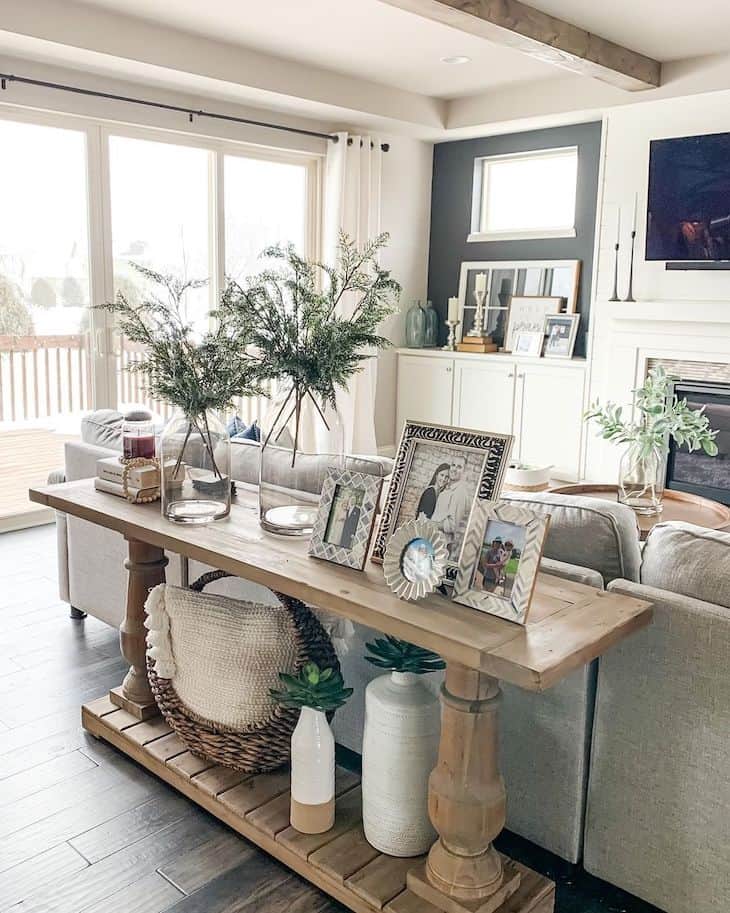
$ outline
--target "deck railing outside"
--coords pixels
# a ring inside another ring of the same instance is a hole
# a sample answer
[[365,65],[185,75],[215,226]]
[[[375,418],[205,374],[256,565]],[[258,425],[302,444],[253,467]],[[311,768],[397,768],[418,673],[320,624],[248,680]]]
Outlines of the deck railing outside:
[[[71,335],[19,336],[0,335],[0,422],[24,422],[93,409],[92,373],[88,334]],[[140,373],[126,370],[127,364],[140,360],[143,350],[142,345],[119,337],[115,357],[115,370],[118,404],[144,405],[165,420],[171,416],[173,408],[148,396],[145,391],[144,376]],[[238,398],[235,403],[236,411],[244,422],[250,423],[264,414],[268,406],[268,397]]]
[[20,336],[0,335],[0,422],[20,422],[90,409],[92,400],[91,375],[87,333],[72,335]]

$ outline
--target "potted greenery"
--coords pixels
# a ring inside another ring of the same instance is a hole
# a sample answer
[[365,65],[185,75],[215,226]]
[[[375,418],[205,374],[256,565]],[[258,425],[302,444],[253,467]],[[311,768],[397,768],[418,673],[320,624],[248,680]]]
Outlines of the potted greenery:
[[628,446],[621,459],[619,470],[619,500],[643,515],[655,515],[661,513],[666,471],[666,463],[670,440],[693,451],[701,448],[711,457],[719,451],[714,439],[718,433],[711,430],[704,409],[691,409],[685,399],[679,400],[672,392],[672,380],[660,365],[651,369],[644,384],[634,391],[634,417],[630,420],[623,417],[623,407],[608,402],[604,407],[596,401],[587,412],[585,418],[598,424],[603,439]]
[[[311,261],[300,256],[293,246],[268,248],[261,254],[278,264],[249,279],[245,287],[230,281],[224,293],[218,315],[223,323],[239,330],[250,346],[244,357],[254,377],[274,381],[276,392],[269,413],[263,419],[259,499],[261,524],[269,531],[295,535],[310,534],[316,517],[318,495],[328,465],[343,464],[344,441],[341,422],[337,409],[337,394],[361,368],[363,360],[389,344],[376,328],[392,312],[401,288],[376,261],[389,236],[383,233],[360,249],[348,236],[341,232],[335,266]],[[332,456],[328,462],[309,458],[323,453]]]
[[203,523],[226,516],[230,510],[230,443],[220,412],[230,406],[234,397],[256,395],[262,391],[248,364],[239,354],[243,341],[239,331],[232,333],[220,322],[196,339],[192,325],[184,318],[184,299],[187,292],[205,285],[206,280],[181,280],[171,275],[159,273],[137,264],[131,264],[153,290],[135,300],[120,290],[114,301],[100,306],[116,315],[119,330],[126,338],[142,347],[139,358],[126,364],[126,369],[142,374],[144,388],[149,397],[172,405],[176,410],[164,430],[158,445],[162,476],[161,492],[163,515],[178,522]]
[[302,709],[291,739],[291,798],[290,817],[291,825],[300,832],[310,834],[323,833],[334,825],[335,768],[334,753],[334,740],[327,716],[344,704],[353,693],[353,689],[345,687],[340,671],[329,667],[322,670],[314,663],[308,663],[295,675],[280,673],[279,677],[284,687],[280,690],[271,690],[272,697],[282,706]]
[[390,636],[365,644],[369,654],[364,658],[375,666],[390,672],[371,681],[366,689],[362,784],[364,832],[369,842],[381,852],[402,857],[416,856],[426,852],[435,839],[435,832],[429,818],[427,804],[428,779],[436,763],[440,731],[440,711],[438,699],[421,678],[424,674],[445,669],[445,663],[437,654]]

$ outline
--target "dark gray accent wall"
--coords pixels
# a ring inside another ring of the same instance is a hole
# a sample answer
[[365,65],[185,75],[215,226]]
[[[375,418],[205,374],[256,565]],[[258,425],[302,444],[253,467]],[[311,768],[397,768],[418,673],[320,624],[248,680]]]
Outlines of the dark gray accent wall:
[[[575,355],[585,355],[585,341],[589,318],[601,137],[601,123],[590,123],[461,141],[436,144],[434,151],[428,295],[444,320],[448,297],[457,295],[461,262],[466,261],[511,260],[580,259],[582,263],[578,308],[581,315]],[[467,243],[471,222],[474,161],[477,157],[560,147],[578,146],[578,173],[576,211],[576,238]]]

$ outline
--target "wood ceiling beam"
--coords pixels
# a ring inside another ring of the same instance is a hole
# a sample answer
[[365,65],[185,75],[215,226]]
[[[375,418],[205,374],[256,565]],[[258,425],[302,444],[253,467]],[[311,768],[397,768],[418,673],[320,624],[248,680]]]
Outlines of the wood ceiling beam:
[[556,66],[598,79],[624,89],[635,91],[660,86],[661,64],[657,61],[600,37],[562,20],[544,13],[517,0],[380,0],[385,3],[518,51]]

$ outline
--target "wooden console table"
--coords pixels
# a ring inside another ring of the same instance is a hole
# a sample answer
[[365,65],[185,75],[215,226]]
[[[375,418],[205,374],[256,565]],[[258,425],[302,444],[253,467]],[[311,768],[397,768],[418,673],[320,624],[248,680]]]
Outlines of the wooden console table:
[[[418,603],[401,602],[386,587],[380,567],[369,564],[364,574],[308,558],[306,542],[271,536],[259,527],[254,496],[242,492],[228,519],[203,528],[172,524],[161,517],[158,504],[139,506],[94,490],[91,479],[30,490],[30,500],[121,533],[127,539],[129,580],[126,614],[120,630],[121,649],[131,667],[121,687],[82,708],[84,728],[121,750],[356,913],[553,913],[554,882],[500,855],[491,846],[505,824],[506,796],[498,765],[497,715],[500,679],[532,691],[544,690],[651,621],[651,605],[639,599],[599,591],[545,574],[538,579],[529,627],[524,628],[436,596]],[[442,733],[438,761],[429,783],[429,810],[439,837],[425,860],[398,859],[380,854],[366,842],[360,821],[360,793],[356,780],[345,774],[338,783],[335,827],[325,835],[300,835],[289,826],[288,772],[249,776],[192,756],[157,713],[145,675],[144,601],[149,588],[164,580],[165,550],[205,563],[440,653],[448,663],[442,695]]]

